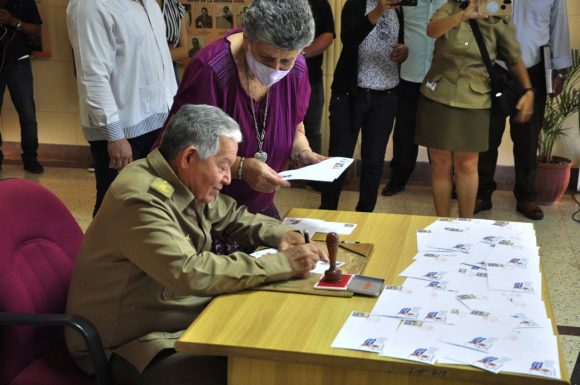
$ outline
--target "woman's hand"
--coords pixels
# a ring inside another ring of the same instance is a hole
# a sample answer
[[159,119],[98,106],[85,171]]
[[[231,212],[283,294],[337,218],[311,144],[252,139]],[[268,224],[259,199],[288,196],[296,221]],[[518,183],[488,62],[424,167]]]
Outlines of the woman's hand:
[[242,179],[246,181],[251,188],[259,192],[267,193],[271,193],[280,187],[290,187],[290,183],[279,176],[277,172],[268,166],[265,162],[252,158],[246,158],[244,162],[242,174]]
[[315,152],[309,149],[308,150],[304,150],[298,153],[295,160],[298,168],[313,164],[318,163],[328,158]]
[[482,19],[490,17],[488,15],[480,14],[478,11],[478,4],[476,0],[469,0],[469,3],[465,9],[463,10],[462,15],[463,20],[474,19]]
[[515,122],[523,123],[529,121],[532,117],[534,105],[534,93],[532,90],[528,90],[527,92],[522,95],[517,104],[516,108],[518,112],[515,118]]
[[378,0],[376,7],[372,11],[367,14],[368,19],[373,25],[377,24],[380,17],[387,11],[391,9],[395,8],[400,5],[400,0]]

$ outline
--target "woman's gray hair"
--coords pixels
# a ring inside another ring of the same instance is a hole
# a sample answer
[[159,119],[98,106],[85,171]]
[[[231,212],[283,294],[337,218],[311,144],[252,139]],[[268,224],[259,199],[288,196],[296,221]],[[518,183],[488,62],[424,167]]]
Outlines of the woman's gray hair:
[[314,39],[315,25],[311,9],[308,0],[254,0],[252,4],[246,10],[243,15],[243,28],[250,44],[260,41],[270,44],[280,49],[291,51],[300,51],[311,43]]
[[159,146],[159,150],[169,162],[182,150],[190,146],[195,146],[198,152],[199,159],[206,159],[218,153],[220,149],[220,137],[224,137],[234,139],[238,144],[242,139],[242,135],[238,123],[220,109],[215,106],[184,104],[173,117],[166,128]]

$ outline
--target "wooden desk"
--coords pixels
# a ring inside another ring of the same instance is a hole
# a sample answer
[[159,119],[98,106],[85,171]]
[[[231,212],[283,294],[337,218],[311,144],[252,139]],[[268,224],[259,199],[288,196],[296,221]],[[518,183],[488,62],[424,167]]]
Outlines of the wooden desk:
[[[537,377],[505,374],[496,375],[473,368],[441,365],[431,366],[383,357],[372,353],[330,348],[331,343],[352,311],[370,312],[377,298],[359,297],[343,298],[259,291],[247,291],[242,293],[218,296],[194,322],[176,344],[176,350],[208,355],[225,356],[229,357],[228,384],[233,385],[324,385],[328,384],[337,385],[425,385],[519,384],[523,385],[567,383],[569,378],[560,348],[562,377],[567,380],[553,381]],[[287,216],[319,218],[329,221],[359,223],[352,236],[343,238],[372,243],[376,246],[365,270],[366,274],[385,278],[385,284],[401,284],[404,280],[397,275],[409,265],[416,252],[416,230],[428,226],[436,217],[294,209]],[[554,320],[551,305],[544,282],[544,299],[548,307],[549,317]]]

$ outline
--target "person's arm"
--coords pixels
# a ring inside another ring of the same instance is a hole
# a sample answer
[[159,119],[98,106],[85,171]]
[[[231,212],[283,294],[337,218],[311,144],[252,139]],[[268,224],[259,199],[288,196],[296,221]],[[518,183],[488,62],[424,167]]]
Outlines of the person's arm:
[[313,15],[316,20],[316,27],[318,35],[310,45],[303,50],[303,53],[306,58],[314,57],[323,53],[332,43],[335,37],[335,32],[334,21],[331,7],[327,1],[321,2],[318,7],[312,7]]
[[0,24],[7,25],[29,37],[35,37],[40,35],[41,29],[41,25],[37,24],[26,22],[13,16],[8,10],[4,9],[0,9]]
[[[191,223],[194,233],[184,235],[184,228],[177,223],[173,212],[164,202],[158,199],[145,196],[137,196],[126,200],[120,208],[119,217],[122,222],[121,231],[118,235],[122,254],[153,279],[179,295],[192,295],[205,296],[238,291],[257,286],[261,283],[282,280],[304,275],[318,258],[319,251],[310,247],[302,247],[302,251],[292,258],[287,252],[272,254],[256,259],[242,252],[236,252],[229,255],[220,255],[196,248],[203,240],[194,238],[208,236],[198,227],[198,222],[204,223],[200,212],[205,211],[203,207],[198,207],[192,215]],[[288,228],[271,218],[262,216],[256,216],[247,212],[240,214],[233,206],[233,199],[228,210],[234,210],[228,217],[233,217],[244,223],[246,228],[238,222],[236,232],[240,234],[246,231],[246,240],[252,240],[254,244],[260,244],[259,236],[270,237],[278,241],[282,239]],[[293,261],[306,259],[308,263],[301,266]],[[268,243],[275,247],[277,243]],[[211,213],[216,209],[208,209]]]
[[297,125],[292,150],[292,154],[291,158],[297,165],[299,167],[319,162],[327,158],[312,151],[305,133],[305,128],[303,122],[301,122]]
[[120,123],[118,107],[110,85],[111,76],[115,63],[115,57],[117,52],[113,26],[108,23],[109,18],[105,10],[100,8],[97,2],[78,1],[70,4],[67,10],[67,22],[69,37],[75,53],[75,61],[77,69],[77,80],[79,89],[84,97],[81,101],[85,106],[88,114],[90,127],[101,130],[108,141],[108,150],[110,158],[110,168],[121,169],[132,160],[132,152]]
[[310,45],[303,49],[303,55],[307,58],[317,56],[321,54],[332,44],[334,37],[333,33],[327,32],[316,37]]
[[393,8],[399,2],[394,0],[379,0],[376,7],[370,12],[366,14],[360,12],[361,3],[357,0],[347,0],[343,8],[341,15],[342,30],[341,31],[341,40],[344,46],[358,47],[373,29],[381,16],[389,9]]
[[516,122],[528,122],[533,113],[534,101],[534,91],[526,68],[522,60],[519,61],[510,66],[510,71],[518,80],[521,86],[525,91],[516,105],[518,112],[515,118]]
[[553,87],[553,92],[551,96],[555,97],[559,95],[563,88],[564,81],[567,75],[567,70],[572,64],[572,59],[570,45],[568,18],[565,0],[557,0],[552,6],[550,17],[550,42],[554,72]]
[[482,15],[477,12],[477,2],[474,0],[469,0],[469,4],[467,6],[462,12],[458,12],[442,18],[435,18],[431,21],[429,23],[427,27],[427,35],[432,38],[439,38],[458,25],[462,22],[470,19],[487,18],[487,15]]
[[187,21],[186,19],[187,15],[185,12],[181,20],[181,25],[179,43],[175,46],[170,46],[170,52],[172,61],[177,61],[186,58],[188,54],[188,34],[186,25]]

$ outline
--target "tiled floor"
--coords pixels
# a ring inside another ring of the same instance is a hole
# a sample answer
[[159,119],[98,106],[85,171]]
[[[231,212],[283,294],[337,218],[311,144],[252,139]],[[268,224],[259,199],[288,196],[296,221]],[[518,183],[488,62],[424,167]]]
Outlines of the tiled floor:
[[[544,270],[557,324],[561,326],[580,327],[580,225],[570,218],[579,207],[568,194],[558,205],[543,207],[546,216],[543,220],[534,222]],[[71,211],[84,230],[90,222],[95,196],[94,175],[83,169],[59,168],[47,167],[44,175],[38,176],[24,173],[20,165],[6,164],[0,174],[0,178],[23,177],[36,180],[56,194]],[[403,192],[393,197],[379,197],[375,212],[426,215],[434,215],[434,211],[429,188],[425,186],[411,185]],[[276,201],[282,214],[294,207],[317,208],[319,204],[319,195],[310,189],[282,189],[278,194]],[[515,211],[515,201],[510,191],[497,191],[493,198],[494,209],[479,214],[478,217],[514,221],[529,221]],[[570,374],[580,351],[580,337],[562,335],[561,340]],[[353,191],[344,191],[339,208],[343,210],[354,210],[359,194]]]

